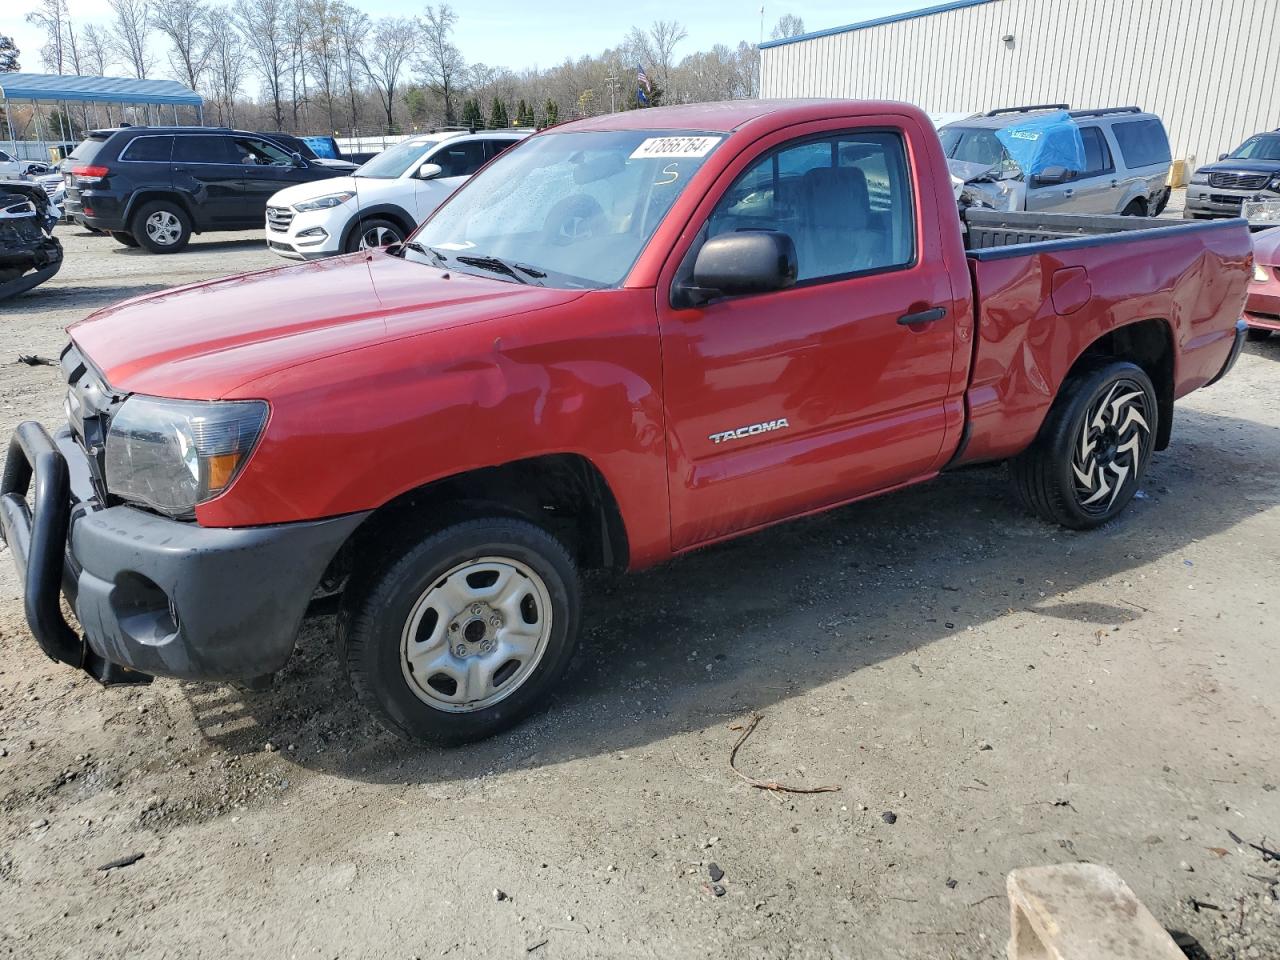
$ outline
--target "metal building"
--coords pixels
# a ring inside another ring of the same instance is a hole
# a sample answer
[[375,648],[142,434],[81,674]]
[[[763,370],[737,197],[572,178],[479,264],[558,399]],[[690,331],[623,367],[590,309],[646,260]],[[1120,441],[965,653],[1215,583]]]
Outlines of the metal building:
[[1280,1],[1264,0],[958,0],[924,9],[761,44],[761,92],[764,97],[838,97],[901,100],[917,104],[930,113],[975,113],[1002,106],[1068,102],[1074,109],[1136,104],[1163,117],[1175,156],[1206,162],[1235,147],[1251,133],[1280,127]]

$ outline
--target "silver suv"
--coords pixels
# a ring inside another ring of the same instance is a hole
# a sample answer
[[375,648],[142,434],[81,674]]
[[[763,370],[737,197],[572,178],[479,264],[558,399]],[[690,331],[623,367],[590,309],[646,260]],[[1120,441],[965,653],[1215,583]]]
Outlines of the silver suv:
[[1067,110],[1080,128],[1085,150],[1086,169],[1078,172],[1053,166],[1028,179],[1015,174],[1020,190],[1000,192],[1014,197],[1014,210],[1154,216],[1163,211],[1171,193],[1166,183],[1172,158],[1167,134],[1160,118],[1135,106],[1074,111],[1064,104],[1003,108],[943,126],[939,131],[947,157],[975,169],[1014,166],[995,132],[1047,112]]

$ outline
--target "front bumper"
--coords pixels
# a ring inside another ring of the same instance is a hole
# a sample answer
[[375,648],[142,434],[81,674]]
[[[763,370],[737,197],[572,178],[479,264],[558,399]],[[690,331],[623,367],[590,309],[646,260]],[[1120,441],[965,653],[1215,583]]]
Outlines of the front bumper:
[[1251,328],[1262,330],[1280,331],[1280,265],[1264,265],[1263,269],[1268,273],[1269,279],[1264,283],[1252,282],[1250,285],[1244,313],[1245,318]]
[[[194,680],[247,680],[275,672],[287,661],[306,609],[329,562],[367,514],[355,514],[318,521],[249,528],[207,528],[158,516],[130,506],[104,506],[94,493],[88,458],[67,429],[52,438],[39,423],[21,423],[11,442],[0,486],[0,531],[13,554],[23,584],[26,619],[35,639],[51,658],[86,670],[103,682],[126,682],[158,675]],[[82,638],[62,616],[60,595],[65,595],[85,631]],[[34,480],[34,510],[24,498]]]
[[1184,217],[1189,219],[1220,218],[1232,218],[1241,216],[1242,206],[1245,201],[1259,199],[1276,199],[1278,195],[1269,191],[1243,190],[1215,187],[1204,184],[1193,184],[1186,187]]
[[292,259],[311,260],[334,256],[342,252],[341,245],[346,226],[350,219],[350,214],[345,205],[329,209],[298,213],[287,209],[284,215],[289,222],[273,221],[269,207],[265,230],[265,236],[268,248],[274,253]]

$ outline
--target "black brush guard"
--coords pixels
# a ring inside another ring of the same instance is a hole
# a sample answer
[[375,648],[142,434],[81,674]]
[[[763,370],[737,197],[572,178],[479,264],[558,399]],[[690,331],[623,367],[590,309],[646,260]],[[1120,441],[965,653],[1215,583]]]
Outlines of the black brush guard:
[[[51,659],[85,670],[102,684],[147,683],[152,677],[114,664],[95,654],[65,619],[61,606],[64,577],[69,577],[65,557],[71,510],[69,475],[66,461],[43,426],[33,420],[20,423],[11,440],[0,484],[0,532],[15,557],[24,588],[25,618],[38,644]],[[25,499],[34,479],[33,508]],[[74,595],[74,586],[68,582],[68,593]]]

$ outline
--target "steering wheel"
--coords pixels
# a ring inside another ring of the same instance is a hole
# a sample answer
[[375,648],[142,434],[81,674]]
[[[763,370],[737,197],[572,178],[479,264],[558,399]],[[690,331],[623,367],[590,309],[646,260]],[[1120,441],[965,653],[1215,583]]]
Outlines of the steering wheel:
[[561,200],[552,207],[544,220],[543,235],[552,244],[564,246],[594,237],[604,218],[603,208],[594,198],[586,194],[575,194]]

